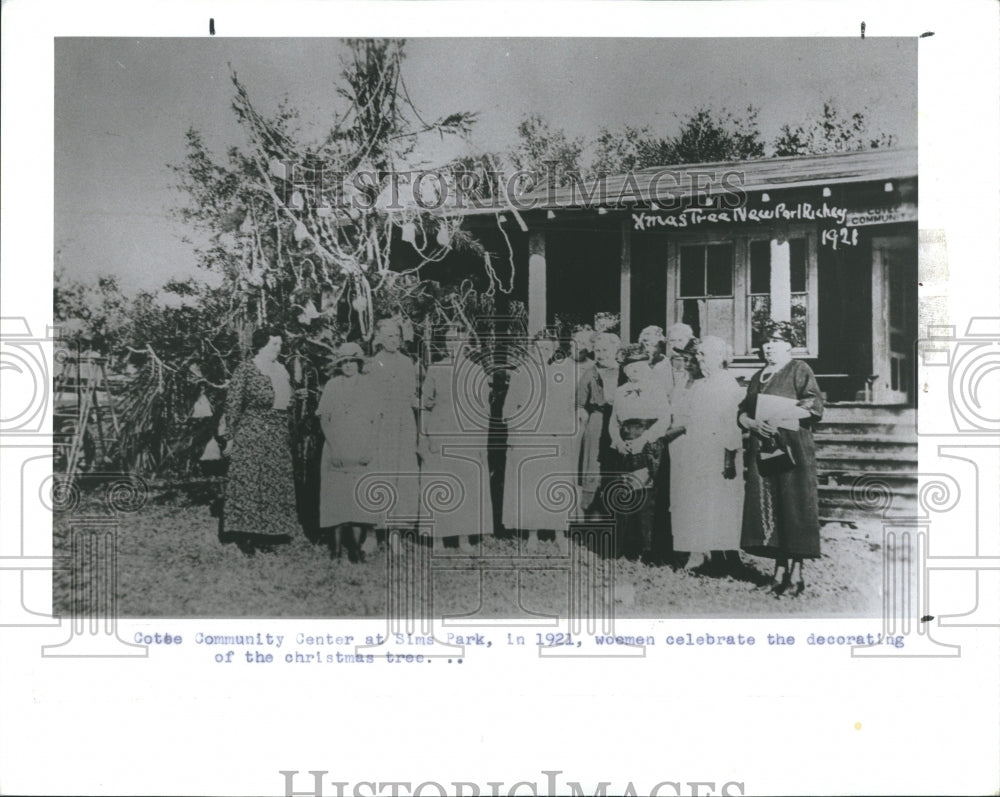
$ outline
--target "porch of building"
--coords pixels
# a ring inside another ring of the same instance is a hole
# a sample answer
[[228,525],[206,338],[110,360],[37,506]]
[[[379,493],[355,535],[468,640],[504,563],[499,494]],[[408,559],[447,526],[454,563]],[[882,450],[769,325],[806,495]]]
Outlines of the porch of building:
[[[913,354],[899,340],[916,338],[915,303],[916,266],[915,247],[906,246],[915,236],[915,225],[897,225],[863,234],[859,246],[848,252],[818,251],[811,277],[818,290],[808,308],[814,313],[812,350],[797,353],[814,369],[826,404],[823,422],[815,429],[821,518],[826,522],[854,523],[914,509],[917,495],[917,449]],[[667,287],[670,280],[680,280],[678,257],[667,255],[667,235],[641,237],[614,225],[614,219],[599,218],[574,230],[568,223],[531,234],[535,268],[530,275],[535,301],[528,300],[534,327],[591,321],[599,311],[620,314],[622,340],[635,340],[646,325],[654,324],[665,329],[677,321],[690,322],[699,335],[698,314],[685,316],[685,302]],[[753,331],[747,327],[741,355],[736,355],[730,369],[743,385],[762,365]],[[891,279],[891,287],[905,293],[893,299],[886,293],[887,275],[872,273],[888,259],[881,245],[901,241],[906,255],[893,265],[899,273]],[[747,323],[733,318],[739,313],[722,313],[725,323]],[[746,315],[758,297],[746,295]],[[896,316],[910,312],[914,318],[901,322]],[[893,312],[892,328],[888,318],[891,303]]]
[[[816,431],[822,517],[833,521],[907,510],[916,499],[915,342],[917,338],[917,285],[916,160],[914,151],[885,150],[731,163],[687,165],[637,172],[629,206],[623,206],[616,189],[627,177],[610,178],[604,202],[579,203],[572,186],[544,196],[548,203],[517,215],[527,262],[516,287],[527,303],[529,330],[593,321],[597,312],[619,314],[622,342],[634,341],[644,327],[688,323],[696,336],[717,335],[733,345],[732,373],[744,383],[762,366],[759,354],[761,320],[770,317],[790,319],[797,332],[794,355],[810,365],[824,394],[827,412]],[[726,210],[726,190],[697,189],[699,176],[737,174],[743,182],[739,212]],[[657,175],[671,175],[670,211],[666,209]]]
[[917,507],[917,466],[916,408],[904,405],[879,405],[867,403],[841,402],[828,404],[825,409],[823,420],[814,431],[819,479],[820,516],[823,521],[849,523],[861,518],[879,518],[912,513]]

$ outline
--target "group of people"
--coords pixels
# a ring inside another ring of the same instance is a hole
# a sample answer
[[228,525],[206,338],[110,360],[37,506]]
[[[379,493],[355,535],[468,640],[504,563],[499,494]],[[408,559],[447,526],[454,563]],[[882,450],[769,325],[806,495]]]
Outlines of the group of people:
[[[816,468],[811,426],[822,417],[823,401],[811,368],[792,356],[792,325],[772,322],[761,350],[766,363],[743,388],[728,370],[732,347],[718,337],[695,338],[689,326],[646,327],[635,345],[623,346],[615,334],[599,331],[564,353],[554,333],[542,331],[510,361],[502,417],[507,433],[500,523],[535,546],[547,535],[564,551],[573,526],[588,523],[613,530],[611,553],[651,564],[669,564],[699,573],[739,573],[739,550],[775,559],[769,588],[775,594],[799,595],[804,589],[803,560],[820,556]],[[488,457],[492,380],[474,356],[467,331],[453,326],[443,330],[443,358],[422,369],[402,350],[402,329],[395,319],[384,319],[375,326],[375,353],[367,358],[358,343],[343,343],[333,360],[334,374],[326,383],[316,410],[324,439],[320,478],[319,523],[352,560],[363,559],[366,546],[382,543],[387,528],[417,529],[434,543],[471,555],[474,540],[494,533]],[[225,523],[247,552],[271,547],[297,531],[287,409],[292,397],[287,371],[277,361],[282,339],[261,329],[253,337],[254,355],[238,367],[231,381],[226,412],[230,460]]]

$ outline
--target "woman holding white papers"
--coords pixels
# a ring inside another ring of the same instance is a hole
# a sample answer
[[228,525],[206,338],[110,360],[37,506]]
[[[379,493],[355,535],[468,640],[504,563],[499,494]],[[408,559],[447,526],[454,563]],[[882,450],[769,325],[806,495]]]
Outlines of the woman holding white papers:
[[746,397],[739,407],[739,425],[751,432],[744,507],[741,547],[749,553],[775,559],[774,577],[769,589],[776,597],[786,593],[797,597],[804,589],[803,560],[820,556],[816,459],[811,425],[822,417],[823,403],[814,374],[806,363],[792,359],[792,326],[786,322],[772,322],[762,348],[767,365],[751,378]]

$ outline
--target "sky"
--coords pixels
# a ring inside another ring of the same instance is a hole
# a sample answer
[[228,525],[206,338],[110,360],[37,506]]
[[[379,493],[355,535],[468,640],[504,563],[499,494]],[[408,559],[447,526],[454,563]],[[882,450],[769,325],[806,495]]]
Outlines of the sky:
[[[854,38],[722,39],[441,38],[407,40],[403,74],[412,100],[425,120],[465,109],[480,114],[470,143],[427,144],[426,155],[431,159],[468,150],[503,150],[515,143],[517,123],[527,114],[538,113],[571,135],[592,140],[602,127],[649,126],[661,136],[677,132],[677,118],[703,106],[741,111],[751,104],[758,108],[763,139],[772,140],[784,123],[796,124],[819,113],[825,100],[831,99],[845,113],[864,111],[872,128],[893,134],[900,146],[917,146],[916,38]],[[157,288],[170,278],[198,274],[193,247],[182,239],[193,232],[171,214],[184,200],[170,166],[183,161],[186,129],[196,128],[214,153],[245,141],[233,115],[230,69],[236,72],[258,110],[272,112],[284,96],[298,109],[306,131],[322,131],[339,101],[335,93],[345,45],[334,39],[104,39],[62,38],[55,41],[55,243],[58,264],[78,279],[89,280],[100,274],[117,275],[126,291]]]

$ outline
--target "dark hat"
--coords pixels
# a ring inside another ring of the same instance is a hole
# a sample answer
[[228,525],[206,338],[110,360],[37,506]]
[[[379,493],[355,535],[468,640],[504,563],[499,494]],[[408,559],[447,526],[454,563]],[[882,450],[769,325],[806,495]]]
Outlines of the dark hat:
[[794,345],[794,329],[791,323],[786,321],[772,321],[764,326],[765,340],[778,339],[782,340],[790,344]]
[[620,364],[624,366],[636,362],[648,362],[650,358],[644,347],[640,344],[634,344],[623,347],[619,350],[617,358]]
[[683,348],[674,348],[673,350],[675,354],[686,358],[695,358],[697,355],[697,350],[699,343],[699,339],[693,336]]

